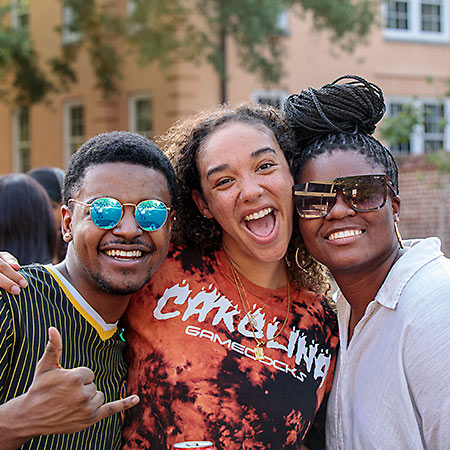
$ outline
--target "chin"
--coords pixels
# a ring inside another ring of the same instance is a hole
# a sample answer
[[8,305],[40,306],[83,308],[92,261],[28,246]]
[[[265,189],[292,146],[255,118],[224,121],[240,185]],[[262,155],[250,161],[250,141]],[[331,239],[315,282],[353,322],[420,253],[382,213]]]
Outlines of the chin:
[[117,281],[111,282],[102,278],[97,278],[96,280],[102,291],[103,291],[111,295],[120,296],[125,296],[130,295],[135,293],[144,287],[146,283],[150,280],[151,274],[143,280],[131,280],[129,279],[125,280],[121,283],[117,283]]
[[274,250],[269,250],[262,252],[255,252],[255,257],[260,261],[268,263],[276,262],[282,260],[286,254],[287,248],[286,246],[286,248],[282,250],[272,249]]

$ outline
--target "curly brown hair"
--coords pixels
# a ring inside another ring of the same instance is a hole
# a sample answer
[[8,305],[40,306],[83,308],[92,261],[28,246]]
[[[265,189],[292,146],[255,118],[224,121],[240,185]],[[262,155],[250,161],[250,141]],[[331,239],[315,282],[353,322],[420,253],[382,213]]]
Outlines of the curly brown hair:
[[[178,122],[159,138],[160,145],[164,148],[174,167],[178,182],[178,198],[175,205],[177,219],[174,224],[172,238],[175,244],[197,248],[207,251],[213,251],[219,249],[222,244],[222,229],[215,219],[207,219],[203,217],[192,197],[192,192],[196,190],[202,192],[197,163],[197,155],[205,138],[222,125],[229,122],[242,122],[266,127],[272,131],[288,162],[292,160],[295,150],[294,138],[290,127],[285,118],[284,113],[277,109],[266,105],[243,103],[234,109],[224,104],[211,110],[203,111],[193,116]],[[297,226],[294,230],[287,252],[286,257],[290,281],[298,287],[306,287],[321,291],[328,289],[327,277],[323,267],[313,259],[306,250]],[[299,271],[295,262],[295,252],[299,248],[299,260],[308,267],[308,271]]]

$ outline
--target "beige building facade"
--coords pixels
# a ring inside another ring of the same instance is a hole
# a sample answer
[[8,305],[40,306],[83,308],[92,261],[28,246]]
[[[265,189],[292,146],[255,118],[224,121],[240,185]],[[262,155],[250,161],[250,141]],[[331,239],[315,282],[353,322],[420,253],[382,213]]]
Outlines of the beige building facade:
[[[407,212],[401,228],[410,237],[419,237],[444,231],[450,228],[433,222],[418,231],[413,227],[418,215],[427,213],[414,207],[418,191],[413,180],[436,179],[436,171],[424,162],[426,153],[439,149],[450,150],[450,97],[446,95],[450,88],[450,0],[404,0],[399,1],[380,2],[378,22],[365,42],[361,42],[353,53],[346,53],[331,45],[327,33],[315,31],[308,16],[301,18],[292,11],[287,12],[285,19],[287,39],[285,62],[286,76],[278,86],[266,87],[255,77],[244,72],[238,65],[232,42],[228,42],[228,99],[231,104],[249,100],[281,104],[288,94],[312,86],[316,88],[344,74],[358,74],[379,85],[384,91],[390,114],[396,114],[406,104],[412,102],[424,113],[424,123],[416,127],[409,142],[393,148],[402,160],[400,181],[408,179],[403,205]],[[175,121],[199,110],[215,106],[220,100],[220,83],[217,75],[209,65],[180,62],[163,74],[157,64],[141,68],[126,48],[120,49],[125,58],[118,92],[105,100],[96,83],[86,50],[82,47],[75,66],[79,79],[65,91],[50,96],[49,101],[27,108],[18,108],[6,102],[0,102],[0,173],[18,172],[45,165],[65,168],[72,152],[86,139],[100,132],[119,129],[135,131],[154,137],[162,133]],[[59,0],[0,0],[0,4],[12,4],[11,23],[15,26],[27,26],[43,63],[58,54],[62,45],[83,45],[81,36],[55,32],[55,28],[70,20],[70,13]],[[114,8],[124,16],[129,11],[131,0],[100,0],[106,8]],[[414,164],[404,164],[404,160],[414,160]],[[446,240],[450,251],[450,234]],[[7,90],[6,80],[0,87]]]

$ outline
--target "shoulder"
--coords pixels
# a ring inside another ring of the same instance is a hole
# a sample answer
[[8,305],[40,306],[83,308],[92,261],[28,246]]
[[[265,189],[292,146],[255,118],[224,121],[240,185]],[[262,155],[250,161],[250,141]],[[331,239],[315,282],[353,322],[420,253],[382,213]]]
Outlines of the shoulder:
[[55,280],[43,265],[39,264],[32,264],[34,265],[23,266],[19,272],[27,281],[28,285],[26,288],[21,289],[20,293],[16,295],[11,294],[0,288],[0,300],[3,306],[6,305],[14,315],[20,314],[21,310],[28,310],[30,307],[35,308],[39,308],[37,298],[47,295],[50,291],[50,286],[54,285]]
[[331,336],[338,336],[338,327],[336,310],[333,301],[325,295],[314,290],[305,288],[296,289],[296,296],[293,304],[295,313],[304,316],[310,316],[311,326],[316,326],[327,330]]
[[189,277],[199,275],[199,276],[214,273],[217,269],[217,263],[214,252],[202,252],[201,250],[189,247],[181,246],[176,246],[172,244],[165,260],[158,271],[154,274],[148,284],[150,286],[162,279],[175,279],[181,276]]

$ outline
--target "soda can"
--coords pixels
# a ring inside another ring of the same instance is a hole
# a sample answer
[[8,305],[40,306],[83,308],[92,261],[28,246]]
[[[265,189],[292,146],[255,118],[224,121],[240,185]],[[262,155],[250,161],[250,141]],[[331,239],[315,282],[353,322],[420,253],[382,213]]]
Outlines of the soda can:
[[212,441],[186,441],[188,442],[183,442],[174,444],[174,449],[192,449],[211,450],[215,450],[215,446],[214,448]]

